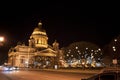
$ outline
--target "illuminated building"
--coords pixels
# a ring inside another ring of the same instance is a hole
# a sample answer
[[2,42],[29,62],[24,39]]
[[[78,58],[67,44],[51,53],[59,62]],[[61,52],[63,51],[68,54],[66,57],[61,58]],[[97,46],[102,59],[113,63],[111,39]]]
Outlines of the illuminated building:
[[38,26],[34,29],[32,34],[31,35],[29,41],[28,39],[29,44],[28,46],[24,44],[19,43],[14,47],[9,49],[8,56],[8,63],[12,65],[12,66],[25,67],[43,68],[53,68],[54,64],[55,66],[55,61],[57,57],[59,60],[58,55],[60,51],[59,48],[59,44],[56,40],[53,44],[53,46],[50,46],[48,43],[48,37],[45,30],[43,29],[42,28],[42,24],[41,20],[38,24]]

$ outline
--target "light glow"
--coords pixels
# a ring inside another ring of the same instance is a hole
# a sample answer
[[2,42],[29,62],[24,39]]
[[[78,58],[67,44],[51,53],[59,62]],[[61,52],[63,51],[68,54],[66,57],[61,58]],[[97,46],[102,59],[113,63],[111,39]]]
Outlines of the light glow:
[[4,41],[4,37],[0,36],[0,42],[3,42]]

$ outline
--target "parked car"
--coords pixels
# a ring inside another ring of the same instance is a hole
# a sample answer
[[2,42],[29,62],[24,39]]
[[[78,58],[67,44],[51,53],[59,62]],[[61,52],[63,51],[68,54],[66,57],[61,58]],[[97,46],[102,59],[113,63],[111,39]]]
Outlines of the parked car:
[[19,67],[15,66],[11,67],[14,69],[12,70],[19,70]]
[[13,67],[11,66],[4,66],[4,71],[12,71],[13,69]]
[[19,67],[15,66],[5,65],[1,66],[0,65],[0,70],[4,71],[8,71],[19,70]]

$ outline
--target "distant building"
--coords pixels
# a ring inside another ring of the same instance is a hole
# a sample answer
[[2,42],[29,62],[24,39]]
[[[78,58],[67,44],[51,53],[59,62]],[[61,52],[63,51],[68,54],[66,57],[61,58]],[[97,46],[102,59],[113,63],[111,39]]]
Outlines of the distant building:
[[25,67],[44,68],[53,68],[55,64],[57,64],[59,63],[55,61],[59,61],[59,58],[61,58],[60,52],[61,52],[59,49],[59,44],[55,39],[55,43],[54,41],[53,46],[50,46],[48,43],[48,37],[45,30],[43,28],[42,30],[42,25],[41,20],[38,24],[38,26],[34,29],[32,34],[31,35],[29,41],[28,39],[29,44],[28,46],[23,43],[21,43],[23,44],[19,43],[14,47],[9,49],[8,56],[8,63],[12,65],[12,66]]

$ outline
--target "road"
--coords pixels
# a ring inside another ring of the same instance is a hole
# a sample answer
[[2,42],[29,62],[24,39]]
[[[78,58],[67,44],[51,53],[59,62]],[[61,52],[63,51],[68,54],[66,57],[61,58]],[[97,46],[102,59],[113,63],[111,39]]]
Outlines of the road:
[[22,71],[24,70],[20,71],[8,71],[0,72],[0,80],[81,80],[81,78],[84,78],[89,77],[95,74],[96,73],[81,73],[67,72],[61,72],[63,71],[59,72],[55,71],[41,70],[34,71],[32,70],[33,71],[26,70]]

